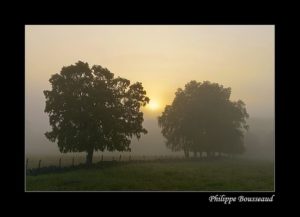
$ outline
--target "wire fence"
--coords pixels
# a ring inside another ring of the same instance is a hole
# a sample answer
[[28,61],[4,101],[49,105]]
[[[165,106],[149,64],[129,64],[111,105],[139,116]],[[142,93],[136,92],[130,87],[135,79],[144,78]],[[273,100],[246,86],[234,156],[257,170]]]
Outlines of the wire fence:
[[[53,166],[61,168],[64,167],[74,167],[78,165],[85,164],[86,160],[85,156],[63,156],[65,157],[50,156],[42,157],[32,156],[26,158],[26,170],[33,169],[38,169],[40,168]],[[175,155],[153,155],[149,156],[143,155],[114,155],[110,156],[104,155],[100,155],[98,156],[94,156],[93,159],[93,163],[106,162],[126,162],[135,161],[139,162],[146,161],[165,160],[184,159],[184,156]]]

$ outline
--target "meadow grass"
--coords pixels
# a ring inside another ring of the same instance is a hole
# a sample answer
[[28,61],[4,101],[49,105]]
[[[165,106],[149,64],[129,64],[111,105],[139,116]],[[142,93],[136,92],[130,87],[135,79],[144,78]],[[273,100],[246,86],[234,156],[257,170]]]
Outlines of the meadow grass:
[[42,174],[34,176],[26,175],[26,190],[29,191],[274,191],[274,163],[269,161],[238,159],[214,159],[212,160],[178,160],[138,162],[117,162],[110,166],[104,167],[82,168],[61,173],[54,173]]

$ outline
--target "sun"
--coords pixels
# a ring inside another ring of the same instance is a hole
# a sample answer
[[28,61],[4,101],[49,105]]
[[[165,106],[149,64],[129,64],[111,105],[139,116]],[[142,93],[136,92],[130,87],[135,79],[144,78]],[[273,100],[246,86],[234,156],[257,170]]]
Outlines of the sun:
[[154,101],[155,100],[150,100],[150,101],[147,107],[151,110],[154,111],[159,109],[159,105],[158,102]]

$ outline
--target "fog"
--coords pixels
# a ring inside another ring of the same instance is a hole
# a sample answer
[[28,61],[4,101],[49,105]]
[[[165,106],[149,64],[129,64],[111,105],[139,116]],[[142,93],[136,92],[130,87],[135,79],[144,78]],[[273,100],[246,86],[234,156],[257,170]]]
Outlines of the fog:
[[[143,126],[148,130],[148,134],[142,136],[140,140],[132,139],[132,155],[167,155],[174,154],[183,155],[182,152],[173,152],[165,147],[164,140],[157,123],[157,117],[162,111],[166,105],[172,102],[176,90],[191,80],[217,82],[232,89],[232,100],[240,99],[244,101],[250,117],[249,122],[250,128],[245,137],[246,153],[242,156],[256,158],[273,159],[274,155],[275,132],[274,111],[274,26],[248,26],[153,26],[53,26],[49,25],[43,26],[34,25],[25,27],[25,147],[27,155],[60,155],[57,145],[47,140],[44,133],[50,129],[48,117],[44,112],[45,100],[42,90],[50,89],[49,79],[52,74],[59,73],[61,68],[81,60],[87,62],[91,65],[98,64],[106,67],[117,76],[129,79],[133,82],[141,81],[151,99],[157,103],[157,110],[143,109],[145,119]],[[116,154],[105,152],[106,155]]]
[[[274,160],[275,147],[274,120],[269,118],[250,118],[248,122],[250,127],[249,131],[245,134],[245,141],[246,151],[242,156],[244,157],[261,159]],[[129,153],[124,152],[123,155],[143,155],[147,156],[150,155],[154,156],[169,155],[178,155],[183,156],[183,152],[173,152],[165,147],[165,140],[160,132],[160,128],[158,127],[157,120],[153,119],[144,120],[143,126],[148,130],[148,134],[142,136],[140,140],[134,139],[132,141],[132,151]],[[48,129],[48,125],[47,121],[40,121],[38,127],[33,127],[30,121],[26,121],[26,151],[27,155],[61,155],[58,148],[57,144],[51,142],[47,140],[43,133]],[[117,155],[118,152],[98,152],[94,154]]]

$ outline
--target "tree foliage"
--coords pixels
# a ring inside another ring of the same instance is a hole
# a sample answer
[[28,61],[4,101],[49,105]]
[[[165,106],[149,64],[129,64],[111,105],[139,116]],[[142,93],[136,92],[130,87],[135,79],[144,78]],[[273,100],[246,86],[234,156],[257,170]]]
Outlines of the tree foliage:
[[148,132],[142,127],[143,118],[143,114],[139,109],[150,101],[141,83],[130,84],[130,81],[124,78],[114,76],[109,70],[98,65],[91,67],[86,63],[80,61],[73,65],[63,67],[60,73],[54,74],[49,80],[52,86],[52,90],[45,90],[46,103],[45,112],[49,114],[49,119],[52,131],[45,133],[46,137],[53,142],[57,141],[58,146],[60,151],[64,153],[69,152],[87,152],[87,164],[92,163],[93,151],[102,151],[106,150],[111,151],[130,151],[130,142],[132,137],[140,138],[141,134],[145,134]]
[[244,149],[243,143],[244,131],[248,129],[248,125],[246,124],[246,120],[249,116],[246,110],[245,105],[241,100],[235,102],[230,100],[231,88],[225,88],[221,85],[207,81],[203,83],[192,81],[185,85],[185,90],[179,88],[175,94],[175,97],[171,105],[167,105],[161,116],[157,118],[159,125],[162,129],[162,133],[166,140],[166,146],[175,151],[183,150],[187,157],[190,151],[195,153],[200,152],[206,152],[210,155],[216,152],[231,154],[238,154],[243,153]]

